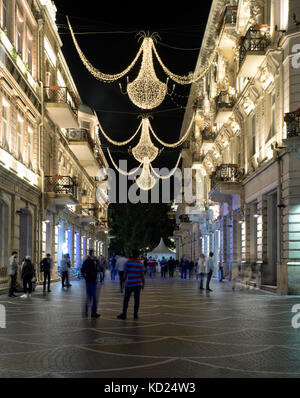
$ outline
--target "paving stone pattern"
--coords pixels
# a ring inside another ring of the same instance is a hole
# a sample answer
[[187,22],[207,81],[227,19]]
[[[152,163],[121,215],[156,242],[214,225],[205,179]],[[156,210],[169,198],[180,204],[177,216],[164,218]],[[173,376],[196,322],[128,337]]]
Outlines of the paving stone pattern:
[[121,312],[123,295],[119,291],[118,281],[107,280],[101,287],[98,311],[102,316],[98,319],[85,318],[82,313],[84,298],[84,281],[72,282],[72,287],[63,291],[59,283],[52,285],[52,292],[44,294],[39,286],[31,299],[9,298],[5,295],[0,295],[0,303],[6,307],[7,328],[0,330],[0,378],[80,378],[92,377],[103,378],[182,378],[216,378],[239,377],[255,378],[300,377],[300,329],[293,329],[291,325],[293,304],[300,303],[300,297],[292,296],[280,297],[252,290],[237,290],[233,292],[229,283],[212,282],[213,293],[200,292],[197,280],[162,280],[158,278],[151,280],[147,278],[145,289],[142,293],[139,320],[133,321],[133,296],[130,303],[127,320],[120,320],[115,317]]

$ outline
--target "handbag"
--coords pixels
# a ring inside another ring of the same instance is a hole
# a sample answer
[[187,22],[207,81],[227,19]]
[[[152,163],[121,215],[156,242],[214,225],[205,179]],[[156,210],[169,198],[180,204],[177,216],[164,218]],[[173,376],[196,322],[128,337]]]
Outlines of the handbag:
[[36,277],[34,275],[31,280],[32,283],[35,283],[36,281]]

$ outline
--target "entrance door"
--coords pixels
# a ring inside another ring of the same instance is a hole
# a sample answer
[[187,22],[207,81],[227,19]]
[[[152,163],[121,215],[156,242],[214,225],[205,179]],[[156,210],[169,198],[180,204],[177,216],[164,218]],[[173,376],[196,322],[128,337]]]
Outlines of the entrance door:
[[22,261],[24,257],[28,256],[32,257],[32,216],[30,212],[27,208],[23,208],[22,210],[21,208],[20,221],[20,260]]
[[267,247],[268,253],[268,264],[264,265],[263,264],[262,281],[264,284],[276,286],[277,282],[277,192],[268,195],[268,249]]

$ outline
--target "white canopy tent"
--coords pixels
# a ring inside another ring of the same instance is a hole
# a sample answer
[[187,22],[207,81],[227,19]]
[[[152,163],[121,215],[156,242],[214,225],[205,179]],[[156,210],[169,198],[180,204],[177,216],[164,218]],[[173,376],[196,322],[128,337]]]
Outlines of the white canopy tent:
[[161,260],[163,256],[167,260],[171,257],[176,258],[176,252],[169,249],[165,244],[163,240],[163,238],[162,237],[159,244],[157,247],[147,254],[148,259],[150,256],[156,260]]

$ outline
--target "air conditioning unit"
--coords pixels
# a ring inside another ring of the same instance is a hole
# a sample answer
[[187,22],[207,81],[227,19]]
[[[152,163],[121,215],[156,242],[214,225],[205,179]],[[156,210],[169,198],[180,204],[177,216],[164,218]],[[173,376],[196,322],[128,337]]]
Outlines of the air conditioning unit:
[[78,135],[78,132],[75,130],[71,131],[73,130],[69,131],[69,138],[72,139],[77,139]]

